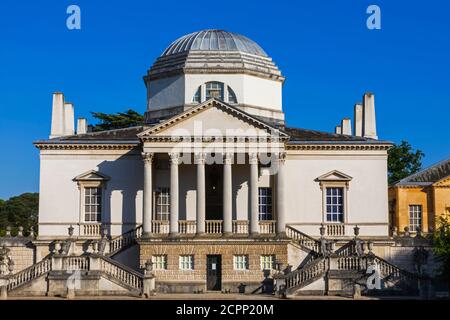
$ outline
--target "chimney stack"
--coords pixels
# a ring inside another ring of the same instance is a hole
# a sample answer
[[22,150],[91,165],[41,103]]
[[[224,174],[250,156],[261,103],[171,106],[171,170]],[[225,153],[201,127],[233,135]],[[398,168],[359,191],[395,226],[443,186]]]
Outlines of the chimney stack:
[[341,130],[343,135],[352,135],[351,120],[350,118],[344,118],[341,123]]
[[77,134],[86,134],[87,132],[87,122],[86,118],[78,118],[77,123]]
[[70,135],[74,135],[74,108],[72,103],[68,102],[64,104],[64,135],[66,136]]
[[378,139],[376,128],[375,105],[374,98],[374,94],[370,93],[365,93],[363,97],[363,136],[367,138]]
[[53,138],[59,137],[64,135],[64,97],[62,93],[60,92],[55,92],[54,94],[53,92],[52,113],[51,128],[50,139]]
[[342,130],[341,126],[336,126],[335,129],[335,134],[342,134]]
[[354,107],[354,135],[357,136],[361,137],[363,135],[362,133],[363,121],[362,123],[363,113],[363,106],[361,103],[357,103]]

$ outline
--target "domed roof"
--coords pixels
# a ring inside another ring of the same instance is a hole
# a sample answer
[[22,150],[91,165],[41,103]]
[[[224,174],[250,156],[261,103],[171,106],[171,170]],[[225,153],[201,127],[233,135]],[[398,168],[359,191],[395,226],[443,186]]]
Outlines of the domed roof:
[[213,30],[204,30],[192,33],[181,37],[168,46],[161,56],[161,57],[183,52],[192,51],[235,51],[247,53],[260,56],[267,57],[267,55],[263,49],[256,43],[245,36],[235,33],[219,30],[211,29]]

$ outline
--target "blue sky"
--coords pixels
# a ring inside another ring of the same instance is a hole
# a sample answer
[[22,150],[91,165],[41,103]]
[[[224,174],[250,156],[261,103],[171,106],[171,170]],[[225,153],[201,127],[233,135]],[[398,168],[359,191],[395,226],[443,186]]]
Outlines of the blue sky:
[[[273,58],[286,77],[283,94],[283,103],[288,125],[331,132],[341,118],[353,115],[353,103],[360,101],[364,91],[375,92],[378,130],[380,138],[397,142],[404,139],[425,152],[424,165],[429,165],[450,156],[450,141],[449,126],[450,110],[450,2],[446,0],[410,1],[355,0],[287,1],[147,1],[44,0],[38,1],[1,0],[0,7],[0,135],[2,144],[0,160],[0,199],[30,191],[39,191],[39,155],[31,141],[48,137],[50,129],[52,91],[62,91],[75,106],[76,116],[89,116],[89,111],[116,112],[131,108],[145,112],[146,94],[142,76],[169,43],[187,33],[207,28],[218,28],[243,34],[259,43]],[[366,25],[366,8],[371,4],[379,4],[382,16],[382,30],[367,30]],[[82,15],[81,30],[71,31],[66,28],[66,8],[72,4],[80,5]]]

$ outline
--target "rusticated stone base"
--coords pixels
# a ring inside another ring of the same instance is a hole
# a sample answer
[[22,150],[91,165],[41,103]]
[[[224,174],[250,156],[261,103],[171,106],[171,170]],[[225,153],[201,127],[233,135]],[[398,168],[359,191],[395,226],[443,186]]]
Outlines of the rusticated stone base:
[[[242,283],[246,283],[246,292],[251,292],[261,286],[265,274],[261,269],[260,255],[274,255],[277,262],[287,265],[287,250],[288,240],[245,240],[241,241],[221,239],[205,240],[196,241],[176,240],[139,240],[140,262],[141,266],[154,255],[167,255],[167,270],[154,270],[156,278],[156,288],[158,292],[177,293],[190,293],[202,291],[206,292],[207,268],[206,263],[207,255],[221,255],[221,290],[232,292],[238,292],[238,286]],[[179,255],[194,255],[194,270],[184,271],[179,269]],[[248,270],[234,270],[233,259],[234,255],[248,255]]]

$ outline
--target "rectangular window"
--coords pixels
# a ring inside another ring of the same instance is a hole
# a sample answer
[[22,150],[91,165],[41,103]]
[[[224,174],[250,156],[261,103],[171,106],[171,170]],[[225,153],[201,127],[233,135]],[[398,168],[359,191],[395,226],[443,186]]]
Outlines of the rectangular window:
[[343,188],[341,187],[326,187],[326,221],[329,222],[340,222],[340,223],[344,222],[344,209]]
[[248,265],[248,255],[235,255],[233,258],[234,271],[235,270],[248,270],[249,266]]
[[167,255],[155,255],[153,256],[152,257],[153,269],[156,270],[166,270],[167,268]]
[[180,256],[179,257],[179,269],[182,270],[194,270],[194,256],[192,255],[182,255]]
[[84,204],[85,222],[101,222],[101,212],[102,206],[101,208],[102,198],[102,189],[97,187],[88,187],[84,188],[85,198]]
[[275,255],[261,255],[260,259],[261,269],[262,270],[274,270],[275,268]]
[[155,220],[160,220],[167,221],[169,220],[170,206],[170,193],[169,188],[159,188],[156,192],[156,205],[155,216]]
[[259,191],[259,220],[273,220],[272,209],[272,189],[270,188],[263,187],[258,189]]
[[409,205],[409,228],[411,232],[416,232],[418,228],[422,228],[422,206],[420,205]]

